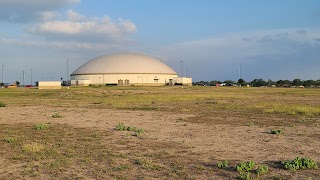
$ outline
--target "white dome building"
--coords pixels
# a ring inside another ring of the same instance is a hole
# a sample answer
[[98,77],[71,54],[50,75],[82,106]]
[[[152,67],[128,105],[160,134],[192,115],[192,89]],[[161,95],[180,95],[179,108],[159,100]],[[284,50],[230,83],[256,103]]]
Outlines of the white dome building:
[[127,86],[131,85],[146,86],[162,86],[168,84],[174,84],[172,80],[178,77],[177,73],[167,65],[156,59],[149,56],[144,55],[135,53],[115,53],[112,54],[101,56],[91,60],[84,64],[74,71],[71,75],[71,84],[74,85],[84,86],[89,85],[123,85]]

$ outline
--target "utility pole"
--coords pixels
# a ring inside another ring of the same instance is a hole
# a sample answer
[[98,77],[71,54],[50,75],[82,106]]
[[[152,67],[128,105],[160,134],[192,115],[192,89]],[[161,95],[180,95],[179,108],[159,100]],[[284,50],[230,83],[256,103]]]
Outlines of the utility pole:
[[25,86],[24,81],[25,76],[24,71],[23,69],[23,88]]
[[2,83],[4,83],[3,78],[3,71],[4,65],[2,65]]
[[241,74],[241,63],[239,66],[239,79],[242,79]]
[[30,84],[32,88],[32,68],[31,70],[31,79]]

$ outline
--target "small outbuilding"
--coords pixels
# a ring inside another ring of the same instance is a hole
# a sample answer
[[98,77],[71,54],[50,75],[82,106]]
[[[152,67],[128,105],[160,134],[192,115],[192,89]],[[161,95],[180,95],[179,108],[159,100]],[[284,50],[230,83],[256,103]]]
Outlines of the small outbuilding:
[[38,89],[61,89],[61,82],[59,81],[39,81],[38,84]]

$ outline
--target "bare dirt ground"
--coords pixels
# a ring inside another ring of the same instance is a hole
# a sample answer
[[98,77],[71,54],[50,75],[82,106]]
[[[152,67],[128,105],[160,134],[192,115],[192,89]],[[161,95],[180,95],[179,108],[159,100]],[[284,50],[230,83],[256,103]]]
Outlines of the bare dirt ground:
[[[216,166],[217,161],[228,160],[232,166],[241,161],[253,160],[258,163],[267,164],[271,166],[272,177],[276,178],[277,174],[290,179],[305,179],[309,177],[308,174],[315,179],[320,178],[320,174],[318,170],[310,171],[306,173],[297,173],[276,169],[278,160],[292,159],[298,156],[308,157],[320,162],[320,126],[307,126],[303,124],[292,126],[282,126],[285,134],[281,135],[273,135],[269,133],[271,129],[280,128],[267,125],[255,125],[253,128],[244,124],[247,120],[243,120],[243,117],[220,115],[211,118],[210,123],[201,122],[195,124],[192,119],[207,119],[204,117],[199,117],[195,114],[186,114],[157,111],[131,111],[125,110],[103,109],[71,108],[31,106],[27,107],[10,107],[0,108],[0,124],[6,124],[10,125],[21,124],[51,123],[56,124],[66,124],[78,128],[85,128],[111,131],[114,140],[119,139],[127,134],[114,131],[116,124],[122,123],[133,126],[143,128],[145,131],[144,137],[159,143],[163,142],[177,144],[188,147],[188,153],[192,155],[208,166]],[[0,156],[0,178],[5,179],[6,175],[11,174],[18,170],[22,164],[6,164],[6,159]],[[215,173],[196,177],[203,179],[232,179],[237,177],[218,170]],[[270,120],[272,117],[274,121],[281,120],[281,117],[264,116],[260,117],[251,117],[253,120],[258,118]],[[57,112],[64,117],[61,118],[52,118],[51,115]],[[39,178],[50,178],[43,174],[36,177]],[[218,122],[241,122],[234,124]],[[124,148],[122,152],[128,151]]]

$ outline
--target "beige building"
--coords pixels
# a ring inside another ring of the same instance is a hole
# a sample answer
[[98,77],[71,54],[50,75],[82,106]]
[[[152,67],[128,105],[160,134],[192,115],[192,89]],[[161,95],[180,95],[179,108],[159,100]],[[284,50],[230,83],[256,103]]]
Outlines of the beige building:
[[38,89],[61,89],[61,82],[59,81],[39,81],[38,84]]
[[112,54],[101,56],[91,60],[84,64],[74,71],[71,75],[71,85],[81,86],[96,85],[111,85],[128,86],[132,85],[143,86],[153,86],[174,85],[175,80],[178,76],[176,72],[168,66],[162,62],[156,59],[149,56],[144,55],[135,53],[116,53]]

